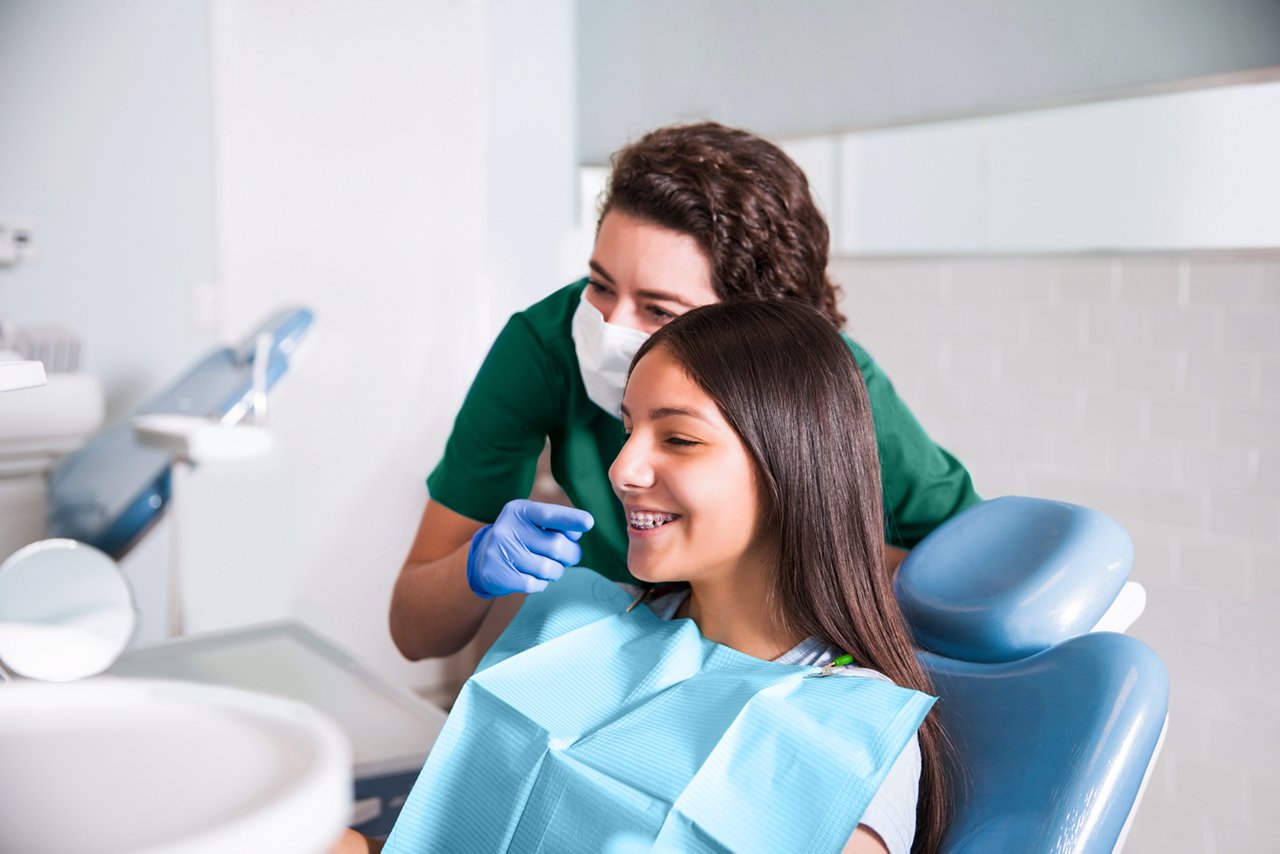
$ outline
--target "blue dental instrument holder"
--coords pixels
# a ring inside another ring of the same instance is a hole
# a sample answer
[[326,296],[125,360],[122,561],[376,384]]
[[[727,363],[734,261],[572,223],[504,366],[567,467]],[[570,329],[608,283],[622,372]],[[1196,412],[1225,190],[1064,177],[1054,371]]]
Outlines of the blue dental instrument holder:
[[[98,435],[60,462],[50,475],[47,507],[49,536],[70,538],[93,545],[119,561],[160,518],[171,499],[170,471],[173,460],[167,453],[141,445],[136,439],[128,418]],[[245,339],[240,348],[223,347],[204,358],[133,414],[189,414],[234,423],[250,411],[256,342],[263,332],[271,336],[266,373],[266,387],[269,391],[289,368],[289,359],[312,324],[313,312],[304,308],[289,308],[276,313]]]

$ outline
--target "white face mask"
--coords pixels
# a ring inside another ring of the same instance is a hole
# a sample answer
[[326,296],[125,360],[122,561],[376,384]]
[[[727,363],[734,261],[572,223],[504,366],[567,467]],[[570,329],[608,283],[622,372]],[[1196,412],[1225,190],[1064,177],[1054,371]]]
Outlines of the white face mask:
[[580,304],[572,318],[572,335],[582,377],[589,399],[615,418],[621,418],[620,409],[628,371],[633,357],[649,335],[639,330],[607,323],[601,312],[588,301],[585,289]]

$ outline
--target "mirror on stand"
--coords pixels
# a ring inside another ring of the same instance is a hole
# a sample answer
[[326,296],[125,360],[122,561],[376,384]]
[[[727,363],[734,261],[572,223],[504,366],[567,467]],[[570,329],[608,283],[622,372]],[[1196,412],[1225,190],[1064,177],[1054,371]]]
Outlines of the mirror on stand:
[[111,666],[128,645],[137,626],[137,613],[130,586],[112,559],[95,548],[70,539],[52,539],[33,543],[16,551],[0,565],[0,665],[12,673],[29,678],[57,682],[71,681],[99,674]]

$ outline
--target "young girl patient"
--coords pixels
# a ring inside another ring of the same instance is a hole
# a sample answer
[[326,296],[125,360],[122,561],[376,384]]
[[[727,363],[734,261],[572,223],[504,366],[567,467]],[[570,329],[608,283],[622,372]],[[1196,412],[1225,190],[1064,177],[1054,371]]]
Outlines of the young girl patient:
[[608,474],[629,521],[628,568],[652,587],[628,592],[585,569],[570,569],[544,592],[531,596],[465,687],[387,843],[387,851],[903,851],[936,849],[948,816],[941,731],[885,568],[879,463],[867,395],[854,359],[829,320],[812,309],[779,301],[708,305],[681,315],[648,339],[633,362],[621,410],[629,436]]

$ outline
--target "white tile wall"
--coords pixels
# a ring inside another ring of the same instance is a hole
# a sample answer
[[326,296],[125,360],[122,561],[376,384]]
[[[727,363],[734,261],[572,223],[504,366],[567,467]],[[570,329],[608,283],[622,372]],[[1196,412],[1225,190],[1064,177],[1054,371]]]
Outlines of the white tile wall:
[[851,333],[875,355],[934,438],[966,461],[983,495],[1034,494],[1083,503],[1115,516],[1136,542],[1133,577],[1148,588],[1149,608],[1132,632],[1159,652],[1172,672],[1171,720],[1166,746],[1129,840],[1129,852],[1280,851],[1280,664],[1275,627],[1280,620],[1280,256],[1279,252],[1235,259],[1215,257],[899,261],[842,259],[833,263],[833,277],[844,286]]

